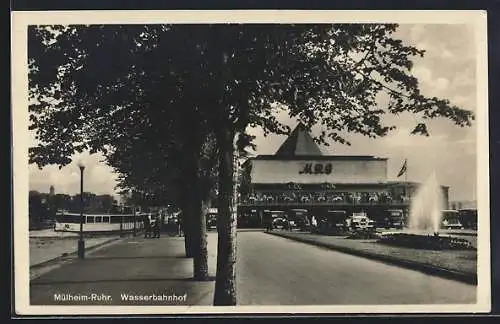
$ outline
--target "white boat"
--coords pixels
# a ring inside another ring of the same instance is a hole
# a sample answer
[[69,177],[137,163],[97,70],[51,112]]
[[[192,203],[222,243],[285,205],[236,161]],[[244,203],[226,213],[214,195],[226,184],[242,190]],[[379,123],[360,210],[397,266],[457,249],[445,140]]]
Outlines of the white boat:
[[[124,230],[129,231],[134,229],[134,216],[135,218],[135,228],[138,230],[143,228],[143,217],[149,216],[149,213],[138,213],[134,214],[84,214],[82,228],[83,232],[116,232]],[[56,214],[56,221],[54,227],[54,231],[69,232],[79,232],[80,230],[81,214],[77,213],[72,213],[61,211]]]

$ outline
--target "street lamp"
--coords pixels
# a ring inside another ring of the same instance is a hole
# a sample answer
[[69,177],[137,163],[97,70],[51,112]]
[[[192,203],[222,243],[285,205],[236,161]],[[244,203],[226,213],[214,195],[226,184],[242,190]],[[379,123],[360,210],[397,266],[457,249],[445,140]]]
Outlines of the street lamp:
[[134,192],[131,190],[129,190],[129,201],[133,208],[133,236],[135,237],[137,234],[137,219],[136,207],[134,203],[133,202]]
[[83,175],[85,167],[82,161],[79,161],[78,166],[80,170],[80,198],[81,202],[80,219],[79,242],[78,240],[78,258],[80,259],[84,259],[85,257],[85,243],[83,237],[83,233],[84,213],[84,209],[83,188]]
[[240,149],[238,145],[239,135],[240,134],[236,134],[233,140],[234,157],[233,164],[233,198],[232,196],[233,204],[233,211],[232,209],[233,216],[233,220],[236,224],[236,228],[237,227],[238,217],[238,197],[239,169]]

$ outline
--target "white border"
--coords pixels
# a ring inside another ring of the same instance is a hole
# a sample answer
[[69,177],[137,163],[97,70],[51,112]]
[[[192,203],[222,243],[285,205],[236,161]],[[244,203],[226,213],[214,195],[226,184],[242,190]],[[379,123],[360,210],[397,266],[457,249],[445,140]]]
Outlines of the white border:
[[156,306],[29,306],[29,250],[28,217],[20,217],[28,213],[29,174],[28,169],[28,93],[27,44],[27,26],[35,24],[124,24],[183,23],[371,23],[403,23],[474,24],[476,29],[477,69],[477,172],[478,222],[478,278],[477,303],[464,305],[401,305],[282,306],[248,306],[220,307],[206,306],[202,307],[168,306],[160,309],[165,314],[189,314],[204,313],[209,314],[232,313],[286,313],[290,314],[311,313],[414,313],[489,312],[491,308],[489,196],[489,162],[487,63],[487,28],[486,11],[309,11],[287,10],[245,10],[211,11],[182,10],[178,11],[56,11],[34,12],[12,12],[12,99],[14,202],[14,230],[15,312],[20,315],[65,315],[158,314],[160,307]]

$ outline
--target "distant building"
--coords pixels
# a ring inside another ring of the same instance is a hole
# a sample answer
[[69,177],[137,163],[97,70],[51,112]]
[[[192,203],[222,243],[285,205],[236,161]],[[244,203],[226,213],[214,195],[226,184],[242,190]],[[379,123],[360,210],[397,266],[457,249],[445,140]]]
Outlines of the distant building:
[[[283,212],[288,215],[298,214],[319,217],[329,217],[328,215],[338,214],[351,215],[357,212],[364,212],[375,221],[382,223],[392,211],[396,210],[406,217],[408,213],[411,197],[419,186],[416,182],[389,181],[387,174],[387,158],[370,156],[324,155],[304,126],[300,123],[284,142],[274,155],[260,155],[248,160],[243,164],[240,181],[240,200],[238,204],[239,219],[245,222],[250,218],[254,224],[262,222],[266,214]],[[443,205],[448,207],[448,187],[442,186],[444,200]]]
[[50,196],[54,196],[55,192],[55,189],[53,185],[51,185],[49,190],[49,194]]
[[451,209],[457,210],[466,209],[477,209],[477,201],[475,200],[465,200],[463,201],[454,201],[450,203]]

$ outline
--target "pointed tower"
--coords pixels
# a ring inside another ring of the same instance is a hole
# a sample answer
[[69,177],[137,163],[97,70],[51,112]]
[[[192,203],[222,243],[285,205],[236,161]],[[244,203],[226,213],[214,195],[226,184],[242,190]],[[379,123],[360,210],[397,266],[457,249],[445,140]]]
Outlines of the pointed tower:
[[299,123],[280,147],[275,154],[275,156],[285,157],[304,156],[319,156],[323,155],[319,147],[313,139],[304,124]]

